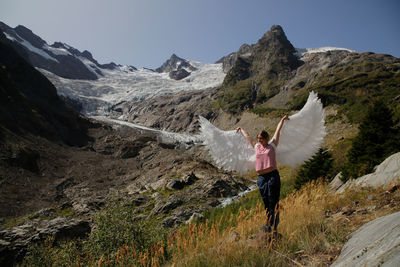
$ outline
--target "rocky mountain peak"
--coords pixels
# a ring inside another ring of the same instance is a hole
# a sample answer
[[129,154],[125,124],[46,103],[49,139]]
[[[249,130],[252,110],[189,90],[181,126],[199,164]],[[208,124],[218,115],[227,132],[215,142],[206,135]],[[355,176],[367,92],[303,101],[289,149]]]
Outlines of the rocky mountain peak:
[[184,68],[188,71],[193,71],[197,69],[189,63],[190,62],[186,60],[177,56],[176,54],[172,54],[170,58],[160,67],[155,70],[160,73],[165,72],[169,72],[179,70]]
[[162,73],[165,72],[169,72],[170,79],[171,78],[177,80],[183,79],[191,74],[191,71],[194,71],[198,69],[196,68],[190,64],[190,62],[184,59],[179,57],[175,54],[172,54],[170,58],[160,67],[156,69],[156,72]]
[[273,25],[269,31],[265,33],[261,39],[254,45],[253,52],[255,58],[270,63],[267,65],[272,65],[279,62],[288,67],[292,70],[296,68],[301,65],[300,60],[295,56],[296,50],[287,38],[281,26],[277,25]]
[[21,37],[29,42],[34,46],[38,48],[40,48],[47,43],[45,41],[35,34],[29,29],[24,26],[20,25],[18,25],[18,26],[14,28],[14,31]]
[[273,25],[270,30],[263,35],[256,44],[250,46],[246,44],[241,46],[237,53],[230,55],[222,60],[223,64],[231,65],[224,82],[225,86],[232,85],[241,80],[250,78],[254,78],[261,81],[268,79],[274,82],[285,77],[290,74],[290,72],[300,66],[303,63],[296,57],[296,50],[287,38],[281,26],[277,25]]

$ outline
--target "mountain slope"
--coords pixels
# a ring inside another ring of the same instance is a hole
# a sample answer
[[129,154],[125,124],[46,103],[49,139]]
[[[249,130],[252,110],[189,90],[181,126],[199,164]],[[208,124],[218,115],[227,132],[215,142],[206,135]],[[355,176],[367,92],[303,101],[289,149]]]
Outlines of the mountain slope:
[[74,145],[80,145],[84,143],[86,139],[84,123],[77,113],[72,110],[65,105],[58,96],[56,89],[44,76],[29,64],[11,47],[0,40],[0,84],[1,104],[0,123],[2,136],[17,134],[23,135],[28,134],[38,135],[55,141],[59,141]]
[[[235,59],[219,91],[215,106],[231,113],[237,113],[250,108],[259,114],[263,114],[271,108],[280,109],[298,109],[304,104],[309,91],[313,90],[317,92],[325,105],[340,105],[339,110],[353,121],[359,121],[363,113],[363,107],[376,98],[383,98],[391,107],[399,110],[398,99],[400,92],[400,59],[387,55],[380,55],[372,53],[356,53],[350,50],[337,48],[305,49],[295,49],[286,38],[281,27],[274,26],[254,45],[242,48],[235,54],[230,57]],[[219,61],[221,62],[230,61],[226,58]]]
[[[100,65],[92,56],[90,52],[86,50],[82,52],[66,44],[60,42],[56,42],[52,45],[48,45],[45,41],[35,34],[29,29],[21,25],[14,28],[12,28],[0,21],[0,30],[5,34],[1,38],[3,42],[7,43],[15,49],[30,63],[34,66],[40,68],[50,71],[61,77],[72,79],[76,79],[95,80],[104,75],[103,70],[113,69],[118,66],[114,63]],[[133,69],[137,68],[131,67]]]

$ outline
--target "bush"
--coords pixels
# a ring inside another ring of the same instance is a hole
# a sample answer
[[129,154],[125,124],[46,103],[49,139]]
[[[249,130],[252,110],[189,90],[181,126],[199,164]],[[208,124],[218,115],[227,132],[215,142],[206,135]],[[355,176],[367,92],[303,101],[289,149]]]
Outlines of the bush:
[[302,185],[306,183],[311,181],[316,180],[321,177],[325,178],[329,178],[331,175],[330,171],[332,170],[332,166],[333,160],[332,154],[328,151],[320,148],[318,152],[308,161],[303,164],[297,175],[295,179],[295,189],[300,189]]
[[163,237],[164,231],[161,229],[157,229],[156,222],[152,223],[147,220],[138,220],[133,212],[133,208],[129,205],[122,205],[118,203],[116,204],[112,204],[105,208],[98,216],[95,224],[95,228],[89,236],[88,245],[88,249],[99,256],[111,254],[124,245],[134,245],[138,251],[143,251],[148,248],[149,248]]
[[[59,242],[54,242],[54,237],[48,238],[45,242],[32,244],[28,249],[26,256],[23,261],[22,266],[37,266],[93,266],[95,262],[104,257],[111,265],[116,264],[121,260],[119,256],[126,246],[135,253],[146,252],[151,249],[160,241],[166,239],[166,230],[158,226],[156,221],[135,218],[135,214],[133,212],[134,206],[125,203],[115,202],[106,207],[98,214],[94,223],[93,229],[88,238],[72,240],[62,240]],[[128,266],[134,265],[138,259],[132,256],[129,260],[133,263]]]

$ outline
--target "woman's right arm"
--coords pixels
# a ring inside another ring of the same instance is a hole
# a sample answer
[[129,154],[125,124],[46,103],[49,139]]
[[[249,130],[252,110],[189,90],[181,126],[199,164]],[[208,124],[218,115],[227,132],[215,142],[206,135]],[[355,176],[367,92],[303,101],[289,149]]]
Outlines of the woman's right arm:
[[242,127],[237,127],[236,130],[236,132],[239,132],[240,131],[252,147],[254,147],[256,143],[249,135]]

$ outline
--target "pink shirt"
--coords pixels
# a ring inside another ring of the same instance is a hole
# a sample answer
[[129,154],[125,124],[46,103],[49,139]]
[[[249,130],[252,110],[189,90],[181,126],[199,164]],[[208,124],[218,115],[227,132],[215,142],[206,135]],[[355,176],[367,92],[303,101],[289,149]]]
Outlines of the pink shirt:
[[254,148],[255,148],[256,156],[256,171],[267,169],[271,167],[275,169],[277,169],[276,159],[275,150],[275,145],[271,142],[265,147],[259,143],[256,144]]

